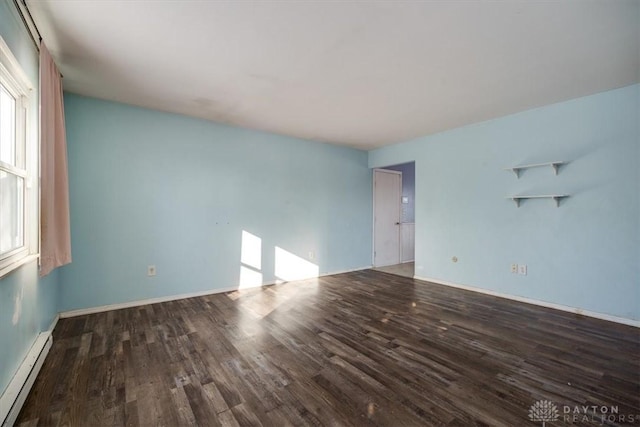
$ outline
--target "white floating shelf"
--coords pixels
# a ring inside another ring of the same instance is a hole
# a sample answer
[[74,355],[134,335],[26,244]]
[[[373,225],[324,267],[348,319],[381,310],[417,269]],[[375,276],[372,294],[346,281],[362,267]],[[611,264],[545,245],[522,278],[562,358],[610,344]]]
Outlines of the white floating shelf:
[[533,164],[523,165],[511,167],[504,169],[511,171],[515,174],[518,179],[519,177],[520,171],[525,169],[541,167],[550,166],[553,168],[555,176],[558,174],[558,170],[560,166],[568,162],[562,161],[555,161],[553,162],[549,162]]
[[554,200],[556,204],[556,207],[559,207],[560,201],[561,199],[569,197],[569,195],[563,194],[554,194],[550,195],[525,195],[511,196],[507,198],[514,201],[517,207],[519,207],[521,200],[526,199],[530,199],[549,198]]

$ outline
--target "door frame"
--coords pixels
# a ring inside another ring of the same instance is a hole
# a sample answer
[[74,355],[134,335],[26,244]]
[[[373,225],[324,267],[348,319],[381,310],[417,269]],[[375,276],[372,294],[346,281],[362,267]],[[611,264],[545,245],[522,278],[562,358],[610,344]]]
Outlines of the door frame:
[[[376,172],[389,173],[396,174],[400,176],[399,186],[400,185],[399,193],[402,197],[402,172],[388,169],[382,168],[373,168],[372,193],[373,193],[372,204],[372,246],[371,253],[372,267],[376,267],[375,260],[375,244],[376,240],[375,219],[376,212],[375,211],[376,203],[375,205],[376,197]],[[397,227],[398,233],[398,260],[401,261],[400,226]],[[402,211],[401,200],[398,200],[400,216],[398,219],[401,222]]]

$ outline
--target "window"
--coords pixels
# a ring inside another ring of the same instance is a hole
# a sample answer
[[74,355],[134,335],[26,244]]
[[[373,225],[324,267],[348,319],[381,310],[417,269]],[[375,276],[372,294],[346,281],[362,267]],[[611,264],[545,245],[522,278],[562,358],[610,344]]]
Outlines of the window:
[[31,188],[37,163],[32,136],[28,128],[31,85],[18,63],[2,39],[0,37],[0,277],[31,259],[37,248],[37,215],[37,196]]

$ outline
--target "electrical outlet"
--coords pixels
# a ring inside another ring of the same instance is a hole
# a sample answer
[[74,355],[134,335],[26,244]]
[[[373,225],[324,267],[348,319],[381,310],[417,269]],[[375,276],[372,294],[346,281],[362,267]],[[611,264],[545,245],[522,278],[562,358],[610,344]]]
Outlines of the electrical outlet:
[[525,264],[521,264],[519,265],[518,274],[521,275],[527,275],[527,265]]
[[148,266],[147,275],[151,277],[152,276],[156,276],[156,266],[154,265],[150,265]]
[[512,274],[517,274],[519,269],[518,266],[518,264],[511,264],[511,270],[510,270]]

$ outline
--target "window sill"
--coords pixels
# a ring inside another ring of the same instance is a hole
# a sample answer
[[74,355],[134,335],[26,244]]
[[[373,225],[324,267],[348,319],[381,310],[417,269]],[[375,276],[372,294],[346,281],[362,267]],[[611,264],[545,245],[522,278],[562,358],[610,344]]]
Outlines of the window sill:
[[0,270],[0,279],[3,279],[15,270],[39,258],[39,254],[37,253],[35,254],[31,254],[25,256],[19,260],[1,269]]

